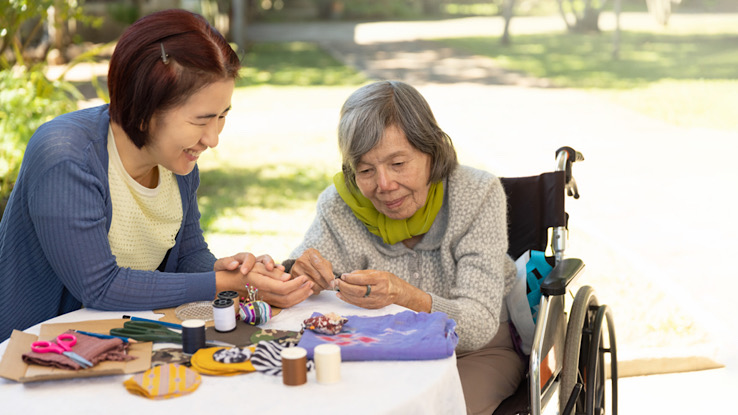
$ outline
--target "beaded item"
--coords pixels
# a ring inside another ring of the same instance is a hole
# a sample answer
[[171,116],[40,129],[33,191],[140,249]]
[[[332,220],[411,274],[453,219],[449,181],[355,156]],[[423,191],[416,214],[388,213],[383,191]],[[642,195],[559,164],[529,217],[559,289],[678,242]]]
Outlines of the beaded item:
[[328,314],[309,318],[303,321],[302,325],[302,329],[308,329],[318,333],[332,335],[340,333],[344,325],[348,320],[348,319],[334,313],[326,313]]
[[264,324],[272,318],[272,307],[267,303],[258,299],[258,290],[246,285],[248,294],[248,298],[242,298],[239,304],[239,318],[246,323],[253,325],[257,325]]

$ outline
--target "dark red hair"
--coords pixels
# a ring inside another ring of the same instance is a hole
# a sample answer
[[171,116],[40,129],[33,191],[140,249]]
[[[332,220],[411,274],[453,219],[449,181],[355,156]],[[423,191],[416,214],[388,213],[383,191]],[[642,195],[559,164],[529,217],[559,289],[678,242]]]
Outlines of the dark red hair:
[[[237,55],[222,35],[201,16],[185,10],[173,9],[157,12],[139,19],[124,32],[116,46],[109,65],[108,86],[111,100],[109,110],[112,121],[118,123],[139,149],[149,142],[149,122],[155,113],[166,111],[180,104],[206,85],[229,78],[237,79],[240,63]],[[162,58],[162,45],[166,58]]]

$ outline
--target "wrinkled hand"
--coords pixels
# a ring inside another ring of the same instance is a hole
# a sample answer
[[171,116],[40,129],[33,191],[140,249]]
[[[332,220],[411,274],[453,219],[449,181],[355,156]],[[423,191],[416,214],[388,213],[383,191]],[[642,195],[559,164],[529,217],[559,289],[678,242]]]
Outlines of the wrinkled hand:
[[334,279],[332,264],[321,255],[320,252],[313,248],[308,248],[294,263],[290,271],[291,275],[296,278],[302,276],[307,277],[309,281],[313,282],[313,293],[318,294],[321,290],[332,289],[330,285]]
[[398,299],[404,296],[407,284],[395,275],[389,272],[373,270],[357,270],[350,273],[343,274],[339,278],[332,281],[332,287],[340,291],[335,295],[340,299],[351,304],[370,309],[376,309],[384,307],[388,305],[397,303]]

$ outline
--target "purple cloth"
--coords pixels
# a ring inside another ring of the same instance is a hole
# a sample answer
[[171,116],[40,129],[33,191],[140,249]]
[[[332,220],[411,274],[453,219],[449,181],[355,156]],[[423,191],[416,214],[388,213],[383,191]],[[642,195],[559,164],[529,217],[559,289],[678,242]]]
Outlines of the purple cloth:
[[[307,330],[302,334],[299,345],[307,350],[308,358],[312,359],[314,348],[323,343],[335,344],[341,347],[341,357],[343,361],[396,360],[427,360],[444,358],[452,355],[458,342],[458,336],[455,331],[456,322],[444,313],[439,312],[429,313],[405,311],[396,314],[376,317],[346,316],[348,322],[344,324],[342,331],[335,335],[326,335]],[[320,313],[314,313],[311,317],[320,316]]]

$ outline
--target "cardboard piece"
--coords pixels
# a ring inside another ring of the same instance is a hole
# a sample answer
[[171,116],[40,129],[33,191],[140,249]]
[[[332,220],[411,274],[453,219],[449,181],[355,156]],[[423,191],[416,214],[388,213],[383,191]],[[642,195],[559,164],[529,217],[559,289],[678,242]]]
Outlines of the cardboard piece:
[[111,328],[123,327],[124,319],[100,320],[68,323],[42,324],[39,336],[20,331],[14,330],[10,338],[5,352],[0,363],[0,376],[21,383],[50,380],[127,374],[142,372],[149,369],[151,365],[152,342],[132,343],[129,348],[128,353],[138,358],[125,362],[117,362],[109,361],[101,362],[91,368],[75,371],[43,366],[26,364],[22,359],[22,355],[30,350],[31,343],[37,340],[53,340],[60,334],[70,329],[101,333],[108,333]]

